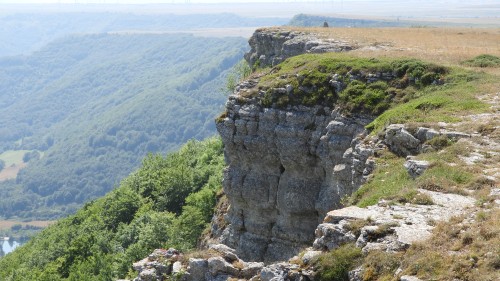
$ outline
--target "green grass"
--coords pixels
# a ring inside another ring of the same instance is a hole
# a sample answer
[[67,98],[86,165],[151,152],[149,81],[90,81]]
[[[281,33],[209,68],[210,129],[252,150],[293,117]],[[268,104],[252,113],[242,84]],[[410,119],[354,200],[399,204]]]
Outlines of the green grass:
[[381,198],[392,198],[399,194],[405,187],[410,185],[412,181],[406,170],[403,166],[405,160],[391,153],[387,152],[381,157],[377,159],[377,167],[372,178],[351,196],[350,202],[360,207],[364,207],[376,204]]
[[5,161],[5,165],[6,167],[10,166],[14,164],[19,164],[23,163],[23,156],[27,153],[32,151],[29,150],[9,150],[0,154],[0,159],[4,161]]
[[395,105],[391,108],[383,113],[366,127],[375,132],[381,131],[386,125],[397,123],[418,122],[446,122],[451,123],[460,121],[463,115],[479,113],[488,110],[489,105],[479,100],[475,97],[479,91],[479,85],[494,81],[494,77],[485,74],[481,74],[454,68],[446,79],[445,85],[439,86],[429,86],[417,92],[415,97],[407,102]]
[[[435,81],[442,79],[447,75],[449,69],[414,59],[378,59],[358,58],[336,53],[327,54],[308,54],[292,57],[270,70],[269,74],[262,77],[259,83],[259,89],[264,90],[265,94],[262,100],[262,106],[284,108],[289,105],[300,105],[313,106],[319,104],[330,106],[339,105],[346,112],[358,112],[377,115],[389,108],[396,103],[407,101],[414,95],[415,89],[424,89]],[[351,80],[349,75],[358,76],[364,73],[389,73],[395,75],[392,79],[370,83],[360,80]],[[329,82],[334,74],[339,75],[338,81],[344,84],[344,89],[338,92]],[[274,88],[283,88],[287,85],[291,85],[294,89],[292,93],[275,92]]]
[[[465,165],[461,165],[462,162],[458,156],[466,156],[468,153],[467,146],[460,142],[450,145],[442,150],[421,154],[419,158],[430,162],[431,164],[424,174],[414,180],[409,176],[403,165],[405,160],[387,151],[383,152],[381,156],[377,159],[377,167],[373,173],[371,179],[352,195],[348,203],[355,204],[360,207],[364,207],[376,204],[382,199],[390,200],[394,203],[433,204],[430,197],[417,192],[417,188],[448,193],[467,194],[467,189],[480,189],[490,183],[484,181],[481,174]],[[451,165],[448,163],[457,163],[460,165]]]
[[[260,103],[265,107],[285,108],[289,105],[300,105],[313,106],[319,104],[332,107],[340,106],[346,114],[353,113],[361,113],[379,116],[366,127],[374,132],[379,132],[387,125],[397,123],[418,122],[446,122],[451,123],[460,121],[462,116],[484,112],[488,110],[488,105],[475,97],[480,90],[480,86],[495,81],[495,77],[484,73],[479,73],[456,67],[452,68],[446,68],[414,59],[372,59],[351,57],[345,54],[330,53],[332,54],[309,54],[292,57],[270,70],[268,74],[262,77],[258,86],[260,90],[266,92]],[[379,81],[371,84],[358,80],[350,81],[347,74],[372,73],[391,73],[397,75],[394,79],[387,81]],[[329,83],[334,74],[339,74],[339,79],[344,85],[344,89],[338,93]],[[284,88],[290,84],[294,89],[292,93],[284,93],[273,90],[277,88]],[[442,81],[443,85],[434,85],[433,81]]]

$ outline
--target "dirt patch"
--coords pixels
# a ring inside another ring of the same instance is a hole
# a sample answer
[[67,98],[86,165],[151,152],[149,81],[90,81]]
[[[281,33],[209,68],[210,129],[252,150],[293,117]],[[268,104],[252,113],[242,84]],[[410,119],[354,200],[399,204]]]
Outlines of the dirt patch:
[[35,221],[25,222],[9,220],[0,220],[0,230],[6,229],[10,229],[13,225],[17,225],[20,224],[23,226],[29,225],[39,227],[46,227],[56,222],[54,221]]
[[0,182],[3,181],[11,179],[16,179],[17,175],[21,169],[25,168],[27,166],[25,163],[21,163],[19,164],[14,164],[10,166],[5,168],[1,171],[0,172]]

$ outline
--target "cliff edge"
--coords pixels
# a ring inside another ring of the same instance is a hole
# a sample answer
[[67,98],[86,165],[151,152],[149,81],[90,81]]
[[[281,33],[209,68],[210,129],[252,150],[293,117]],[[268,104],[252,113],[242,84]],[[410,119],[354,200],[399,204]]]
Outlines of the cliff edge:
[[[408,281],[437,280],[498,280],[500,251],[491,249],[500,243],[498,232],[500,162],[498,92],[498,80],[487,74],[465,69],[460,65],[443,66],[416,59],[379,56],[367,57],[360,53],[348,54],[367,47],[338,40],[321,38],[318,34],[274,28],[257,30],[249,42],[252,50],[244,56],[255,72],[238,85],[226,103],[225,110],[215,121],[222,140],[227,167],[224,171],[223,188],[226,196],[212,222],[212,236],[206,250],[189,259],[179,257],[169,258],[170,274],[185,280],[308,280],[395,280]],[[160,269],[149,271],[155,259],[140,261],[139,280],[146,280]]]

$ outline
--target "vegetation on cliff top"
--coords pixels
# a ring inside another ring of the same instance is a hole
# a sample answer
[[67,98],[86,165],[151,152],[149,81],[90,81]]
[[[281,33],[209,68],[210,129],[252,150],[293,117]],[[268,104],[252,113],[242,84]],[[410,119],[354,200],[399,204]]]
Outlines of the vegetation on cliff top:
[[166,156],[150,155],[144,159],[142,167],[123,180],[118,188],[101,198],[87,204],[74,215],[61,220],[54,225],[49,226],[26,244],[0,259],[0,280],[12,281],[21,280],[112,280],[134,274],[131,268],[132,263],[146,257],[154,248],[167,247],[174,247],[181,250],[187,250],[195,247],[202,232],[210,221],[216,201],[216,194],[220,189],[224,164],[221,141],[215,137],[202,142],[191,141],[184,145],[179,151]]
[[312,106],[319,104],[332,107],[339,106],[346,114],[359,113],[376,116],[381,115],[368,125],[368,129],[377,131],[389,124],[395,123],[416,122],[459,121],[458,114],[466,114],[485,110],[487,106],[474,97],[479,85],[495,78],[486,74],[469,71],[454,67],[445,67],[414,59],[362,58],[334,53],[327,54],[306,54],[290,58],[270,70],[261,78],[258,86],[259,90],[265,92],[261,99],[261,104],[266,107],[285,108],[290,105],[301,105]]

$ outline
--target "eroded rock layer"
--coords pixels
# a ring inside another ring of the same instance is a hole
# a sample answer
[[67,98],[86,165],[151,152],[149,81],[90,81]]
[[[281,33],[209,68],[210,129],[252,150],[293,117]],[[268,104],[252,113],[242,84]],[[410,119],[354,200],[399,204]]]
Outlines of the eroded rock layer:
[[339,40],[322,38],[318,35],[307,32],[285,30],[278,28],[273,28],[269,29],[264,28],[256,30],[249,42],[251,49],[244,57],[251,66],[274,66],[282,62],[287,58],[306,53],[344,52],[356,49],[356,46],[344,41]]
[[360,140],[365,131],[364,126],[370,122],[369,118],[358,116],[345,117],[333,109],[319,105],[312,107],[298,106],[290,107],[285,110],[262,107],[257,98],[246,99],[240,93],[229,97],[224,118],[219,119],[217,127],[224,144],[228,167],[225,171],[223,185],[230,204],[230,208],[227,217],[229,225],[222,236],[222,242],[237,250],[238,255],[245,260],[271,261],[285,260],[296,254],[299,249],[311,243],[314,239],[314,229],[321,222],[328,211],[338,208],[341,199],[356,190],[373,167],[373,163],[369,158],[373,150],[364,147]]

